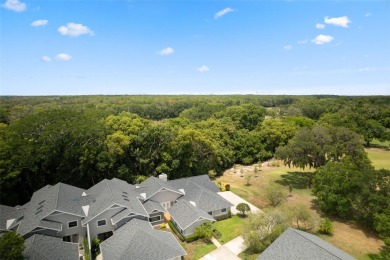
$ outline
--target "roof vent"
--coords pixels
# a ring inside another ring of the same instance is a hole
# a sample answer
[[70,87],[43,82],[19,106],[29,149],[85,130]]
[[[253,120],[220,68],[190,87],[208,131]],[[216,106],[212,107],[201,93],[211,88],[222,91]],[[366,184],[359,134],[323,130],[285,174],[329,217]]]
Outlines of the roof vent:
[[189,201],[192,205],[196,207],[196,203],[192,201]]
[[167,175],[164,173],[163,173],[159,175],[159,179],[164,180],[162,181],[167,181],[168,179]]
[[84,192],[83,191],[82,196],[87,196],[86,192]]
[[179,191],[183,193],[185,196],[185,190],[183,189],[179,189]]

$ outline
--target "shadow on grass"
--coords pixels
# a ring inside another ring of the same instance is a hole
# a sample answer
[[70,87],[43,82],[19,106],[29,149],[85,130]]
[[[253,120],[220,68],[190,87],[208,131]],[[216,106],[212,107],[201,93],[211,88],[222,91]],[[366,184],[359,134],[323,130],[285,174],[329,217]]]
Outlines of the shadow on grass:
[[370,143],[370,145],[368,146],[364,146],[367,148],[374,148],[383,149],[389,151],[390,149],[390,144],[388,145],[384,144],[386,143],[378,144]]
[[275,182],[284,186],[288,186],[291,185],[293,189],[305,189],[309,188],[312,179],[314,175],[314,172],[289,172],[286,174],[282,174],[281,176],[282,180],[276,180]]

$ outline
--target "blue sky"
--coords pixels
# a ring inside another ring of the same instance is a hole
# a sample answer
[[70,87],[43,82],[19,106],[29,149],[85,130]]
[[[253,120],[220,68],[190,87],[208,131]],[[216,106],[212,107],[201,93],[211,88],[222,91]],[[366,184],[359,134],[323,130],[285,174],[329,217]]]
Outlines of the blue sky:
[[65,95],[98,94],[304,94],[369,95],[390,95],[390,1],[221,1],[213,0],[191,1],[160,0],[150,1],[88,0],[50,1],[2,0],[0,11],[1,40],[0,51],[0,95]]

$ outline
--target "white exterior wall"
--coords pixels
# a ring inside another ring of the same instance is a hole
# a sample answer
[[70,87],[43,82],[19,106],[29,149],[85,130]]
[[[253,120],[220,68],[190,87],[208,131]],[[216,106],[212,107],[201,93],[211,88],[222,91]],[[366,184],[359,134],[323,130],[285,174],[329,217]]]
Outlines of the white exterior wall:
[[217,210],[213,211],[212,212],[212,216],[220,216],[228,214],[230,210],[230,208],[227,208],[225,212],[222,212],[222,209]]
[[[81,217],[73,215],[66,213],[60,213],[62,214],[58,214],[51,216],[45,218],[45,219],[62,223],[62,231],[58,232],[58,236],[63,237],[76,234],[79,234],[79,241],[86,236],[86,227],[82,227],[81,222]],[[68,223],[68,222],[77,221],[77,227],[75,227],[69,228]]]
[[[104,211],[104,212],[97,216],[92,220],[88,222],[89,224],[90,240],[91,240],[96,237],[97,237],[98,234],[116,230],[116,225],[112,225],[111,218],[116,214],[122,210],[124,209],[120,207],[115,207],[117,208],[108,209]],[[97,222],[101,220],[106,220],[106,224],[107,225],[98,227]]]
[[172,191],[166,190],[165,190],[157,193],[151,197],[149,199],[153,201],[157,202],[161,204],[163,202],[175,202],[178,198],[182,196],[182,195]]
[[197,227],[207,222],[210,222],[211,224],[211,221],[206,219],[202,219],[200,220],[199,220],[195,222],[183,231],[183,235],[186,236],[192,235],[194,232],[196,228]]

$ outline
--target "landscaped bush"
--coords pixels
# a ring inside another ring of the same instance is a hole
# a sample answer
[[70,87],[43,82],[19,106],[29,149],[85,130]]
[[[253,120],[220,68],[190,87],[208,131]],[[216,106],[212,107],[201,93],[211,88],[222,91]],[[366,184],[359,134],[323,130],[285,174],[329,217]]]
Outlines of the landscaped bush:
[[212,231],[213,231],[213,237],[217,239],[219,239],[222,235],[222,233],[218,230],[214,228]]
[[84,249],[84,260],[90,260],[89,250],[89,246],[88,239],[87,237],[84,237],[83,245]]
[[166,228],[166,224],[165,223],[161,223],[163,224],[160,224],[159,228],[160,226],[160,229],[165,229]]
[[225,186],[225,190],[228,191],[230,191],[230,184],[226,184]]
[[180,240],[184,242],[185,241],[187,240],[183,237],[183,236],[176,228],[172,222],[173,221],[168,221],[168,224],[171,230],[177,235]]
[[319,232],[325,234],[329,235],[333,235],[333,225],[331,221],[327,218],[326,218],[322,220],[319,227]]

